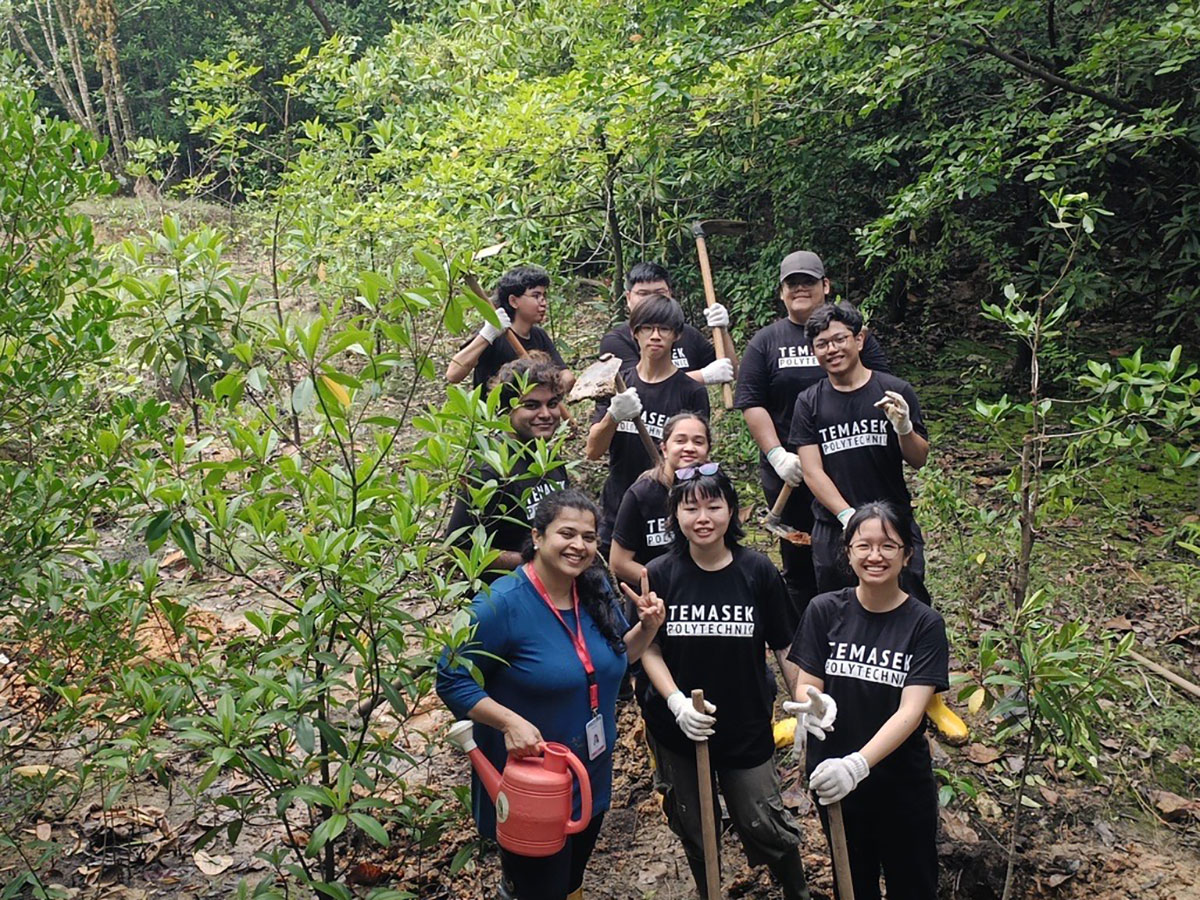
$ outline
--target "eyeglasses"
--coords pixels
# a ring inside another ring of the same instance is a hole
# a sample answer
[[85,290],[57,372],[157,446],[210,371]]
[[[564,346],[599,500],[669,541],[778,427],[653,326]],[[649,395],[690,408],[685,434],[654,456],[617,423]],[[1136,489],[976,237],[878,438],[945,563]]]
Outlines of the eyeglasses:
[[851,554],[860,559],[869,557],[872,553],[877,552],[884,558],[890,560],[900,555],[904,548],[900,545],[892,543],[886,543],[875,545],[863,542],[856,542],[849,546]]
[[720,470],[719,462],[707,462],[695,466],[691,466],[678,469],[675,473],[675,482],[686,482],[702,476],[711,476],[717,474]]
[[848,332],[843,332],[829,339],[819,339],[813,342],[812,349],[819,352],[827,349],[832,346],[840,349],[844,347],[854,335]]
[[640,325],[635,331],[635,334],[640,334],[644,332],[652,333],[656,333],[663,336],[673,335],[677,333],[676,330],[665,325],[655,324]]

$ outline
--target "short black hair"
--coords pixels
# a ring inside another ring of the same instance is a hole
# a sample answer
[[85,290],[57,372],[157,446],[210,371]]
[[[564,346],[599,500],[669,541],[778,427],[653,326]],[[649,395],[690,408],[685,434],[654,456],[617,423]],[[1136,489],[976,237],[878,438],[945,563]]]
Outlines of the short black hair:
[[737,548],[744,535],[739,513],[739,502],[735,486],[725,472],[720,470],[712,475],[700,475],[685,482],[676,482],[670,491],[668,499],[669,523],[674,534],[673,549],[677,552],[687,553],[689,542],[678,526],[677,510],[684,502],[696,499],[723,498],[730,509],[730,522],[724,537],[724,544],[731,550]]
[[666,268],[655,262],[642,261],[633,265],[626,274],[624,281],[625,291],[631,290],[637,283],[664,281],[673,293],[673,284]]
[[631,330],[635,335],[639,328],[655,325],[667,328],[678,334],[682,333],[685,321],[682,309],[676,301],[661,294],[656,294],[639,303],[631,313],[629,324]]
[[810,343],[822,332],[835,322],[840,322],[846,325],[854,335],[859,334],[863,328],[864,320],[860,312],[854,307],[847,304],[840,304],[826,303],[813,312],[807,321],[805,328],[806,335]]
[[545,353],[536,350],[530,352],[529,356],[516,359],[504,364],[498,372],[488,382],[489,389],[500,385],[502,406],[509,407],[531,390],[542,385],[549,387],[557,398],[561,399],[564,393],[560,381],[560,367]]
[[521,296],[533,287],[549,287],[550,281],[548,273],[542,268],[535,266],[518,266],[504,273],[497,284],[494,296],[494,305],[498,308],[504,308],[511,316],[515,313],[508,300],[513,296]]

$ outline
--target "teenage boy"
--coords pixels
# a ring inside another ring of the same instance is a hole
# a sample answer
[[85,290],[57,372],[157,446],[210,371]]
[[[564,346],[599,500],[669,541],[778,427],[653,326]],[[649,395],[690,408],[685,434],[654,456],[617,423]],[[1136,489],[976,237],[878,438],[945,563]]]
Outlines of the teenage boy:
[[610,471],[602,492],[602,519],[599,529],[600,548],[606,557],[610,547],[615,519],[625,491],[653,464],[639,438],[634,420],[642,417],[652,438],[661,442],[663,425],[675,414],[685,411],[709,414],[710,406],[707,390],[703,383],[691,378],[672,362],[672,348],[683,332],[684,318],[679,305],[668,297],[657,295],[637,303],[631,314],[630,328],[639,347],[637,366],[622,370],[628,388],[607,401],[598,402],[587,439],[585,453],[589,460],[598,460],[608,452]]
[[451,384],[460,382],[473,370],[473,386],[487,386],[503,365],[519,357],[503,333],[511,329],[527,352],[542,352],[562,370],[560,378],[564,392],[569,392],[575,380],[549,335],[539,325],[546,318],[549,275],[537,266],[521,266],[506,272],[498,282],[493,300],[501,327],[485,322],[478,334],[465,343],[451,359],[447,372],[447,379]]
[[851,306],[826,304],[810,315],[805,327],[813,352],[828,377],[808,388],[796,400],[789,439],[798,449],[804,480],[814,497],[813,556],[818,592],[826,592],[853,585],[856,581],[842,561],[841,534],[857,505],[876,500],[888,501],[903,518],[912,522],[913,554],[901,580],[905,590],[929,604],[924,582],[923,538],[912,516],[911,498],[904,477],[904,464],[920,469],[928,459],[929,445],[917,398],[910,384],[888,373],[872,371],[861,358],[865,339],[862,315]]
[[[563,463],[546,464],[545,444],[552,440],[562,420],[560,369],[547,360],[530,357],[515,360],[503,366],[491,384],[500,386],[502,407],[508,407],[512,436],[497,447],[497,456],[506,462],[503,473],[492,464],[481,464],[467,476],[467,483],[453,510],[447,531],[459,546],[469,546],[474,527],[479,524],[491,538],[491,548],[501,553],[488,569],[488,582],[520,566],[522,548],[528,537],[537,506],[543,497],[568,485],[568,477]],[[471,492],[493,487],[482,508],[473,508],[468,499]]]
[[[734,381],[733,360],[717,358],[712,344],[700,331],[684,322],[679,338],[671,350],[673,364],[701,384],[723,384]],[[673,299],[673,287],[666,269],[657,263],[640,261],[630,268],[625,278],[625,300],[630,317],[641,302],[655,296],[662,296]],[[640,357],[640,349],[631,330],[630,321],[620,323],[600,340],[600,354],[611,353],[621,359],[628,366],[636,366]],[[724,305],[717,303],[705,309],[706,325],[710,328],[729,327],[729,313]]]
[[[842,532],[859,504],[885,499],[911,524],[912,554],[901,575],[900,585],[915,598],[931,606],[931,599],[924,583],[924,540],[912,513],[911,499],[904,477],[904,464],[920,469],[928,459],[929,443],[917,396],[909,383],[885,372],[874,371],[864,363],[863,317],[854,307],[826,304],[810,315],[805,327],[813,352],[828,377],[807,389],[796,401],[790,438],[797,447],[805,481],[815,498],[812,548],[818,591],[824,592],[854,585],[857,581],[843,561]],[[945,703],[941,694],[934,693],[925,711],[943,736],[960,739],[967,734],[966,725]]]
[[[734,405],[742,411],[748,428],[760,449],[759,470],[767,505],[773,505],[786,482],[795,488],[782,513],[782,521],[789,527],[808,534],[813,529],[813,497],[803,483],[800,463],[790,436],[796,399],[803,391],[826,376],[811,349],[805,326],[813,312],[827,303],[833,289],[820,257],[811,251],[801,250],[785,255],[780,264],[778,294],[786,315],[758,331],[744,350]],[[780,540],[779,545],[784,578],[795,611],[801,615],[817,591],[811,548]],[[868,333],[863,344],[864,362],[874,371],[889,372],[887,359],[877,340]]]

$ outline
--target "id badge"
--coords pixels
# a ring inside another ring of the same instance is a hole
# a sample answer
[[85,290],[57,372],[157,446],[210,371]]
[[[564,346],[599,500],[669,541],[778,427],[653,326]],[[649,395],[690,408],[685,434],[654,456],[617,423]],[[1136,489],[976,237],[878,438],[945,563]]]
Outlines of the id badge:
[[589,755],[589,760],[596,760],[606,749],[604,722],[601,714],[596,714],[586,725],[586,737]]

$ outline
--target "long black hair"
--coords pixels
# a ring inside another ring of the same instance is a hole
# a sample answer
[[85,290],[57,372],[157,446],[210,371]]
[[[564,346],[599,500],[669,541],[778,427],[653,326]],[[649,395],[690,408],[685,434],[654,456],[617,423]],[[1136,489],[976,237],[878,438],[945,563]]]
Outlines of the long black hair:
[[688,552],[689,542],[678,526],[678,509],[684,502],[718,498],[724,499],[730,510],[730,521],[724,536],[724,544],[731,550],[737,549],[744,534],[739,515],[739,502],[736,490],[732,482],[724,472],[718,469],[716,473],[709,475],[699,475],[687,481],[676,481],[670,492],[668,500],[670,526],[674,534],[673,551],[684,553]]
[[[598,554],[592,565],[575,579],[581,607],[586,610],[614,653],[624,654],[626,649],[616,607],[617,590]],[[563,509],[570,509],[591,513],[598,526],[601,518],[597,505],[588,497],[579,491],[569,488],[550,493],[540,500],[533,518],[532,528],[544,534]],[[534,559],[536,552],[530,535],[522,550],[522,560],[527,563]]]

